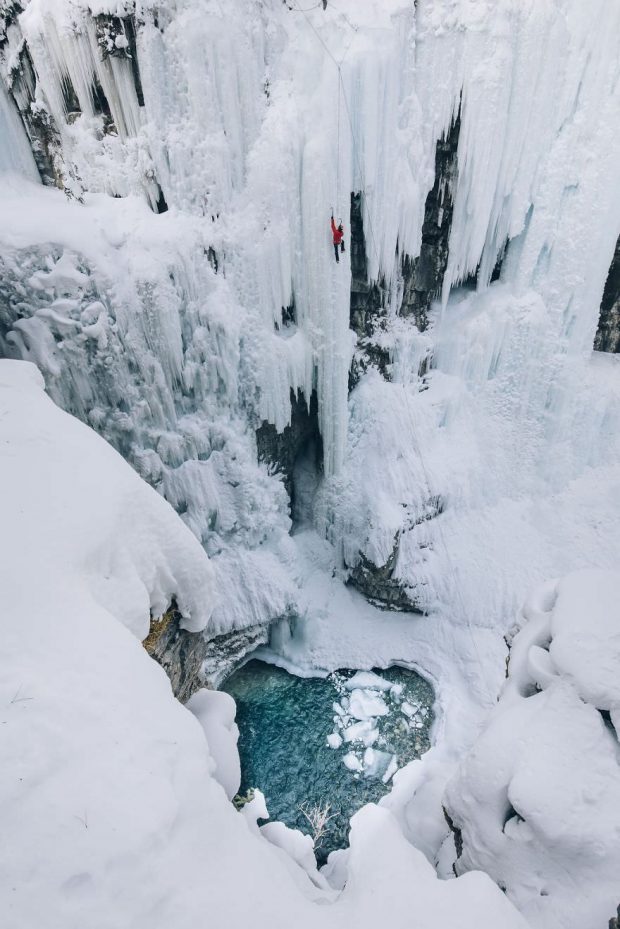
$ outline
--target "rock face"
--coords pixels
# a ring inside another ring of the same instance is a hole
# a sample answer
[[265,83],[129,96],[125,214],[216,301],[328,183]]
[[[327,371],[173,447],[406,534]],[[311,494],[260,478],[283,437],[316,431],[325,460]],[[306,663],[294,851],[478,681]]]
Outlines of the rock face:
[[362,373],[371,365],[376,366],[384,377],[388,378],[389,353],[377,342],[377,337],[385,325],[386,319],[386,303],[387,293],[385,281],[369,281],[366,246],[366,240],[363,221],[363,195],[359,192],[351,194],[350,236],[351,266],[350,326],[357,336],[357,347],[352,364],[349,380],[349,391],[354,387]]
[[452,123],[447,136],[437,141],[435,161],[435,182],[426,199],[420,255],[414,259],[405,254],[402,259],[402,270],[404,287],[400,315],[413,317],[419,330],[424,331],[428,325],[427,314],[432,301],[440,295],[448,262],[449,242],[453,210],[453,197],[458,167],[457,152],[460,129],[460,113]]
[[225,678],[241,664],[247,654],[269,640],[269,626],[261,625],[215,637],[210,639],[203,633],[188,632],[180,627],[180,614],[174,604],[159,621],[152,620],[149,635],[143,644],[149,655],[161,665],[170,679],[175,697],[184,703],[201,687],[217,689]]
[[[379,608],[387,610],[424,613],[417,601],[414,590],[403,585],[401,581],[394,576],[397,565],[401,532],[395,535],[392,551],[384,565],[378,566],[361,553],[358,562],[350,571],[348,583],[360,591],[371,603]],[[428,502],[425,513],[409,527],[409,529],[439,515],[443,509],[443,501],[438,497],[432,497]]]
[[385,564],[381,568],[369,560],[362,554],[358,563],[351,572],[348,583],[360,591],[370,603],[382,609],[394,611],[415,612],[421,613],[415,602],[398,580],[394,579],[393,574],[398,554],[398,542],[396,539],[392,553]]
[[594,344],[594,350],[613,353],[620,353],[620,236],[616,244],[614,257],[612,261],[604,290],[601,304],[599,322]]

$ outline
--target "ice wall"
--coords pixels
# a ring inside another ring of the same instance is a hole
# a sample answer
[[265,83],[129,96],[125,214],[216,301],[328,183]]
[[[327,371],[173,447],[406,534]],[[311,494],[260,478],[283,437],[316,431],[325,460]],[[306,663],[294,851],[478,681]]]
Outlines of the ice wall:
[[[287,610],[293,594],[281,596],[287,516],[281,486],[255,466],[252,431],[263,419],[282,429],[291,418],[290,391],[318,395],[326,479],[314,517],[351,568],[361,553],[383,566],[398,544],[396,575],[425,609],[443,608],[490,622],[509,614],[546,559],[549,573],[565,565],[584,516],[570,483],[589,478],[588,468],[611,467],[616,447],[616,369],[589,360],[602,288],[618,232],[618,62],[619,8],[599,0],[588,10],[576,0],[505,0],[492,6],[458,0],[340,2],[307,10],[297,4],[182,0],[169,4],[31,0],[8,27],[1,68],[7,87],[14,89],[24,48],[31,57],[37,84],[22,104],[45,111],[58,134],[65,172],[86,204],[75,209],[103,226],[108,267],[66,238],[62,207],[44,239],[31,224],[18,243],[9,235],[7,291],[22,289],[5,312],[5,352],[45,360],[56,398],[100,427],[172,501],[208,547],[214,539],[270,554],[270,607]],[[401,261],[419,254],[425,199],[434,182],[435,145],[460,113],[457,179],[443,307],[424,336],[397,315],[402,290]],[[347,223],[350,191],[361,191],[369,277],[382,280],[389,298],[383,348],[392,357],[391,384],[371,371],[348,399],[348,374],[354,340],[349,327],[350,256],[335,265],[328,227],[330,208]],[[89,277],[81,329],[58,319],[66,294],[47,286],[48,259],[72,264]],[[532,507],[553,495],[570,518],[570,532],[542,530]],[[597,508],[588,517],[587,559],[598,559]],[[453,286],[476,275],[478,296],[462,301]],[[123,365],[104,363],[118,334]],[[614,553],[617,540],[610,526],[600,550]],[[503,259],[501,284],[487,285],[500,255]],[[256,530],[257,507],[269,513],[266,532]],[[454,562],[475,582],[452,582]],[[420,363],[433,353],[433,372],[419,378]],[[442,500],[443,515],[429,520],[431,500]],[[65,362],[81,339],[80,364]],[[220,439],[202,446],[217,421]],[[497,583],[484,572],[487,563],[496,564]],[[253,572],[243,582],[253,598]],[[267,615],[266,604],[246,615]]]
[[0,82],[0,174],[16,172],[32,180],[38,180],[37,170],[28,141],[20,121],[18,112],[13,102],[8,95],[5,85]]

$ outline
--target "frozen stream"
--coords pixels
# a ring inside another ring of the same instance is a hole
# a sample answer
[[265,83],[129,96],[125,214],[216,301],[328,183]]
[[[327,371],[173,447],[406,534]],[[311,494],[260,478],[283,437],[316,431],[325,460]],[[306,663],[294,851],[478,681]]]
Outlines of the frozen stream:
[[434,695],[431,685],[414,671],[394,667],[377,673],[340,670],[324,678],[299,678],[275,666],[253,660],[231,676],[222,687],[236,699],[242,776],[241,794],[254,787],[263,790],[271,818],[308,833],[313,831],[304,813],[330,806],[325,833],[315,846],[321,864],[332,850],[346,846],[350,817],[367,802],[377,802],[390,788],[392,776],[397,769],[428,750]]

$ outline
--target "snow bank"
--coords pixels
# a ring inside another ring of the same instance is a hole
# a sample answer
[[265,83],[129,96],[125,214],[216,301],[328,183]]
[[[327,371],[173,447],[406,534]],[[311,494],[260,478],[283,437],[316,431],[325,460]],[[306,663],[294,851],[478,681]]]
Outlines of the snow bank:
[[[356,924],[371,929],[382,912],[397,929],[410,927],[412,911],[420,928],[430,929],[456,911],[463,926],[520,929],[526,925],[489,879],[480,874],[447,884],[439,882],[421,854],[409,846],[388,812],[368,811],[354,825],[349,886],[330,908],[334,895],[310,880],[307,842],[271,831],[271,839],[293,852],[292,858],[250,829],[215,779],[217,770],[198,720],[174,699],[164,673],[138,642],[148,625],[149,608],[158,609],[163,597],[174,592],[191,627],[207,624],[213,585],[212,570],[197,541],[164,501],[135,475],[113,450],[81,424],[56,408],[42,392],[42,378],[30,364],[0,362],[0,449],[3,528],[1,557],[3,658],[0,670],[2,775],[0,793],[4,839],[0,875],[0,906],[7,929],[44,925],[50,929],[125,929],[190,929],[207,913],[217,925],[276,927]],[[230,731],[230,709],[220,703],[208,720]],[[224,754],[213,741],[218,767]]]
[[224,692],[207,690],[203,688],[192,695],[185,705],[188,710],[194,714],[203,728],[215,766],[213,775],[225,791],[230,800],[238,793],[241,781],[240,761],[237,746],[239,731],[235,721],[236,706],[234,699]]
[[591,569],[571,575],[534,593],[523,609],[511,651],[506,688],[487,725],[447,788],[446,801],[451,818],[462,834],[463,852],[457,863],[458,873],[481,867],[494,878],[533,926],[591,929],[605,924],[617,906],[620,859],[620,782],[618,732],[620,717],[618,610],[620,575]]
[[[175,597],[183,617],[182,626],[195,633],[207,627],[214,604],[214,572],[198,542],[176,517],[168,504],[136,475],[113,449],[92,434],[86,427],[57,408],[43,393],[43,378],[32,364],[5,360],[0,363],[0,387],[2,391],[4,452],[3,463],[4,570],[13,590],[25,599],[30,569],[36,573],[45,567],[45,575],[37,582],[39,591],[30,593],[41,607],[48,599],[51,604],[69,578],[79,576],[80,583],[103,608],[114,613],[138,639],[144,639],[149,632],[149,615],[161,616]],[[24,553],[28,551],[31,564],[24,562]],[[16,487],[26,490],[17,495]]]

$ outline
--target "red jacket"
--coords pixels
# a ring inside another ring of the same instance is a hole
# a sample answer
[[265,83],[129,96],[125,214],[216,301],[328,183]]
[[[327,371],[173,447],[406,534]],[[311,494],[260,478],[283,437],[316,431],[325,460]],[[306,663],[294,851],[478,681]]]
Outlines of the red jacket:
[[344,234],[336,225],[332,216],[331,221],[331,226],[333,237],[333,242],[335,246],[341,244]]

